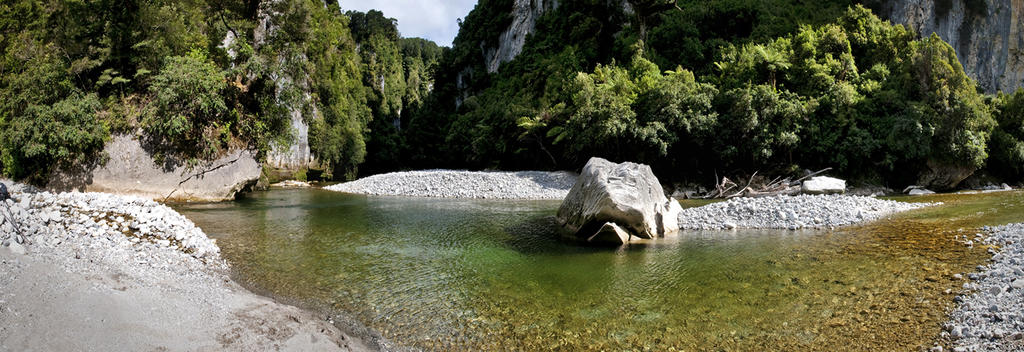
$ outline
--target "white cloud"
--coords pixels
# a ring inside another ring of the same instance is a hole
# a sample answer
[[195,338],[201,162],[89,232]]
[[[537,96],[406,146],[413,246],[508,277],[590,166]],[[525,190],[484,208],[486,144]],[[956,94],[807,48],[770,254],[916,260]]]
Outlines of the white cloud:
[[433,41],[442,46],[450,46],[458,31],[457,18],[464,18],[475,5],[477,0],[340,0],[340,5],[343,11],[355,10],[365,12],[371,9],[382,11],[385,17],[398,19],[398,28],[403,37],[422,37]]

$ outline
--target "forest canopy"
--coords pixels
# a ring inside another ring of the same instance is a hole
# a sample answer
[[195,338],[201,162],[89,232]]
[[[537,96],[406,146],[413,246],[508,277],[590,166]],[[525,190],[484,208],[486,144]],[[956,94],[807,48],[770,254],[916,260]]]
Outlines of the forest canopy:
[[217,157],[232,148],[252,148],[264,156],[276,146],[292,142],[291,118],[298,115],[309,127],[309,146],[326,178],[338,179],[408,168],[531,169],[575,169],[592,156],[649,163],[669,181],[706,180],[711,174],[788,173],[828,167],[847,177],[896,186],[939,179],[938,170],[982,171],[1017,182],[1024,172],[1024,92],[983,95],[961,66],[953,48],[936,35],[923,36],[878,18],[869,8],[852,1],[634,0],[628,7],[597,0],[564,2],[541,15],[520,54],[490,73],[484,58],[512,21],[512,0],[482,0],[462,21],[452,48],[439,47],[426,39],[402,37],[395,20],[378,11],[344,11],[336,2],[317,0],[223,2],[219,0],[169,1],[60,1],[13,0],[0,5],[0,170],[6,176],[43,184],[56,167],[103,159],[100,150],[113,133],[133,133],[156,147],[156,156],[173,155],[195,161]]
[[[732,1],[698,2],[634,2],[633,14],[621,13],[599,1],[564,4],[542,19],[520,55],[491,75],[461,47],[494,33],[472,31],[488,9],[508,5],[498,1],[490,7],[472,12],[437,74],[436,111],[419,118],[441,126],[436,149],[445,150],[423,163],[482,168],[575,168],[592,156],[648,163],[675,181],[758,171],[785,174],[828,167],[847,177],[896,186],[936,181],[942,169],[974,171],[988,166],[988,170],[1019,181],[1021,174],[990,162],[1019,160],[1018,116],[1011,96],[994,97],[982,95],[976,83],[964,71],[953,48],[936,35],[923,37],[877,17],[866,7],[841,1],[808,3],[785,1],[749,2]],[[578,28],[591,28],[588,36],[566,41]],[[410,141],[427,139],[410,134]]]
[[265,155],[275,143],[286,145],[291,141],[290,112],[297,111],[310,126],[311,147],[330,177],[355,177],[359,165],[366,161],[367,147],[385,143],[391,131],[382,128],[379,137],[372,122],[398,119],[404,106],[419,105],[430,91],[431,71],[442,49],[427,40],[399,37],[395,22],[378,11],[344,13],[335,1],[308,0],[225,2],[217,0],[177,1],[55,1],[21,0],[0,3],[0,170],[6,176],[43,184],[54,168],[96,159],[112,133],[137,133],[157,150],[155,156],[173,155],[194,161],[214,158],[230,148],[252,148]]

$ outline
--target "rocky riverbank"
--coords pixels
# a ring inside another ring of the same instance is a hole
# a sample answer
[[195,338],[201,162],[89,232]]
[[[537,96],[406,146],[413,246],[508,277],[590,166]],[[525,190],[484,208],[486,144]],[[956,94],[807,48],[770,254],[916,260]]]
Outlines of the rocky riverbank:
[[908,203],[862,196],[828,195],[799,195],[797,196],[778,196],[754,198],[735,198],[721,202],[683,210],[679,217],[680,229],[701,230],[716,230],[741,228],[758,229],[780,229],[833,228],[878,219],[894,213],[932,205],[928,203]]
[[518,172],[485,172],[442,170],[424,170],[422,171],[398,172],[375,175],[354,181],[325,187],[327,190],[350,193],[373,195],[456,198],[515,199],[563,199],[576,181],[577,175],[569,172],[522,171]]
[[262,350],[363,350],[365,346],[312,313],[253,294],[230,280],[226,264],[220,257],[217,245],[190,221],[168,207],[147,199],[96,193],[43,193],[21,185],[11,185],[12,198],[0,204],[0,237],[4,246],[0,250],[0,350],[105,350],[112,351],[145,350],[222,350],[239,351]]
[[159,163],[138,138],[131,135],[115,135],[106,145],[103,153],[111,157],[103,163],[93,162],[60,170],[52,176],[46,188],[55,191],[84,191],[136,196],[161,201],[188,202],[194,201],[213,202],[232,200],[256,184],[261,174],[261,166],[251,150],[234,150],[214,160],[205,161],[194,164],[172,155],[165,156]]
[[983,228],[990,235],[962,239],[976,245],[983,244],[993,246],[989,250],[993,255],[991,264],[978,267],[980,273],[969,273],[965,279],[970,280],[963,285],[964,290],[970,293],[955,298],[959,303],[957,307],[950,315],[950,322],[946,324],[944,334],[953,340],[954,351],[1024,351],[1024,222],[991,228]]

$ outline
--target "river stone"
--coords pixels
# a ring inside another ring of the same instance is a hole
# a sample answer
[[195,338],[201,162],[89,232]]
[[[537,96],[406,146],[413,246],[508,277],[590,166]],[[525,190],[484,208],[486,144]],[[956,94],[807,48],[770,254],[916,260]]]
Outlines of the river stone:
[[909,195],[924,195],[933,194],[936,192],[927,189],[919,188],[912,188],[914,189],[910,189],[907,193]]
[[558,210],[557,219],[562,228],[579,239],[606,244],[619,244],[627,242],[633,236],[643,239],[660,237],[677,232],[679,228],[677,218],[682,209],[675,200],[666,198],[663,189],[648,165],[626,162],[617,164],[604,159],[595,157],[590,159]]
[[16,242],[11,242],[8,247],[12,253],[14,253],[20,255],[24,255],[26,254],[26,250],[24,246]]
[[0,183],[0,201],[6,201],[4,200],[10,199],[10,195],[6,186],[4,183]]
[[1012,288],[1017,289],[1024,289],[1024,278],[1019,278],[1014,280],[1013,280],[1010,285]]
[[801,192],[807,194],[841,194],[845,193],[846,187],[846,181],[841,179],[824,176],[816,176],[802,182],[801,187]]

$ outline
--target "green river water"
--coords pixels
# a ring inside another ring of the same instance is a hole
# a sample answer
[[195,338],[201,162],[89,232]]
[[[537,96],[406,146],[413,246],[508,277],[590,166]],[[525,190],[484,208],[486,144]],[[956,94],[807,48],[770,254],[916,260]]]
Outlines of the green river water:
[[236,280],[255,291],[317,310],[341,313],[376,331],[396,346],[430,350],[907,350],[940,343],[941,324],[963,282],[951,278],[988,260],[983,246],[968,248],[953,239],[958,235],[973,235],[977,226],[1024,221],[1024,193],[1016,192],[902,198],[907,201],[943,201],[945,205],[914,211],[869,224],[832,231],[735,231],[683,232],[678,236],[616,249],[588,248],[557,237],[553,216],[559,201],[492,201],[358,196],[313,189],[274,189],[231,203],[183,205],[175,207],[217,240]]

